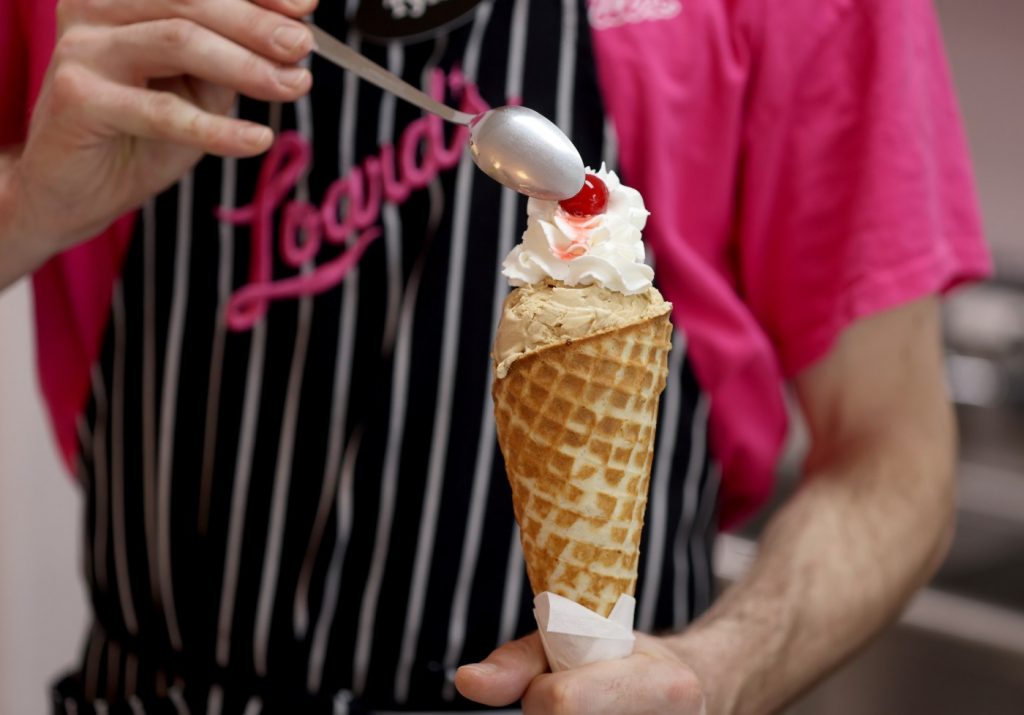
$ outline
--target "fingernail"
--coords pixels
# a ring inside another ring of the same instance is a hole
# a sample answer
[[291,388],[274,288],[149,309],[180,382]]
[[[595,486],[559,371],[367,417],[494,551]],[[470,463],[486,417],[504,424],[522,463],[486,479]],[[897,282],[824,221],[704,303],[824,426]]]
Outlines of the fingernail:
[[499,669],[496,665],[484,662],[485,663],[478,663],[467,666],[465,666],[472,669],[483,675],[490,676],[496,674]]
[[272,36],[272,42],[281,50],[285,52],[293,52],[301,46],[309,42],[310,34],[305,30],[299,27],[292,25],[282,25],[276,29]]
[[291,67],[289,68],[281,68],[277,70],[278,80],[283,84],[294,89],[302,87],[307,81],[309,77],[309,70],[299,67]]
[[254,145],[265,145],[272,135],[270,128],[259,126],[253,126],[248,126],[240,130],[241,138],[247,143]]
[[294,12],[306,12],[312,4],[311,0],[287,0],[287,3]]

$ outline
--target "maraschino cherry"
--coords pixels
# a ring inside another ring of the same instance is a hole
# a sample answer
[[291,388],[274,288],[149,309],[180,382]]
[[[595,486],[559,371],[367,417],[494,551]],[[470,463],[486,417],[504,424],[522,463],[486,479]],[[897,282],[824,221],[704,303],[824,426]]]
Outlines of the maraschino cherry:
[[605,184],[598,176],[588,173],[585,178],[585,182],[580,192],[571,198],[560,201],[559,205],[565,212],[576,216],[587,217],[604,213],[607,207],[609,192]]

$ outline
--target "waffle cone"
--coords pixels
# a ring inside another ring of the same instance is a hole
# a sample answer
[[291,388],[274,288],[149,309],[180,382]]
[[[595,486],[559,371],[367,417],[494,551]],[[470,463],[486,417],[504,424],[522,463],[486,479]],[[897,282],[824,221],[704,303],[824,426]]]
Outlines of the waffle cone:
[[621,594],[635,594],[640,541],[652,462],[659,396],[665,386],[672,327],[666,314],[564,344],[548,346],[512,362],[506,378],[494,380],[493,391],[498,439],[505,461],[530,582],[535,595],[550,590],[607,617]]

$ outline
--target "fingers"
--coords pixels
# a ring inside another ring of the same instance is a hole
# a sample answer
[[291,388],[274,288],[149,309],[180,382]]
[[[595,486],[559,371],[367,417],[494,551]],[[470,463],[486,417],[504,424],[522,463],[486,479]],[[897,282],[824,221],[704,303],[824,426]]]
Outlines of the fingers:
[[306,27],[295,19],[313,11],[317,0],[261,0],[255,3],[244,0],[151,0],[147,2],[138,2],[131,0],[62,0],[58,9],[62,31],[78,26],[121,26],[177,18],[188,20],[276,62],[293,64],[309,53],[313,44],[312,35]]
[[[208,112],[220,115],[226,115],[230,113],[236,102],[236,95],[231,89],[208,82],[196,81],[190,81],[186,78],[172,78],[166,88],[185,97],[200,108]],[[150,82],[150,89],[165,89],[162,82]],[[189,91],[185,93],[173,85],[185,84]]]
[[699,715],[704,704],[699,682],[693,672],[680,663],[651,657],[641,653],[622,660],[596,663],[566,672],[541,675],[532,682],[523,698],[523,714],[528,715],[657,715],[670,712],[680,715]]
[[113,134],[120,133],[140,138],[171,142],[224,156],[253,156],[268,149],[273,139],[272,131],[260,125],[207,112],[173,92],[146,89],[119,84],[76,64],[66,64],[57,71],[53,79],[54,112],[59,118],[62,106],[69,107],[71,112],[84,114],[90,123]]
[[[93,116],[104,119],[110,126],[143,128],[142,138],[188,138],[185,143],[222,154],[247,155],[253,139],[260,135],[254,128],[229,120],[211,122],[211,115],[230,105],[222,88],[266,101],[293,101],[309,91],[312,81],[309,70],[293,65],[309,53],[313,43],[309,29],[296,19],[313,11],[318,0],[149,0],[61,0],[58,9],[61,31],[52,66],[57,70],[70,63],[72,75],[80,69],[138,89],[163,84],[206,87],[206,95],[217,94],[216,101],[201,102],[190,111],[167,95],[176,93],[183,102],[196,99],[196,91],[147,92],[108,91],[106,96],[120,102],[131,96],[147,103],[122,118],[105,116],[105,104],[100,104]],[[153,103],[173,113],[166,118],[150,117]]]
[[549,669],[538,634],[534,633],[521,639],[507,643],[490,654],[482,663],[462,666],[456,673],[455,684],[460,693],[465,697],[476,702],[491,706],[504,706],[518,701],[536,677]]
[[534,634],[507,644],[496,650],[481,663],[464,666],[457,671],[455,683],[460,693],[468,699],[490,706],[505,706],[522,699],[523,715],[657,715],[668,712],[684,715],[701,715],[704,706],[701,686],[694,672],[654,639],[640,637],[635,655],[625,659],[592,664],[566,672],[547,674],[547,664],[538,635]]
[[255,0],[256,3],[264,7],[281,13],[298,17],[312,13],[318,4],[317,0]]
[[235,90],[253,98],[271,101],[293,101],[308,91],[312,82],[310,72],[305,68],[277,64],[201,26],[186,20],[170,19],[135,24],[104,31],[106,41],[92,43],[90,65],[102,69],[104,74],[131,84],[142,85],[149,79],[187,75]]

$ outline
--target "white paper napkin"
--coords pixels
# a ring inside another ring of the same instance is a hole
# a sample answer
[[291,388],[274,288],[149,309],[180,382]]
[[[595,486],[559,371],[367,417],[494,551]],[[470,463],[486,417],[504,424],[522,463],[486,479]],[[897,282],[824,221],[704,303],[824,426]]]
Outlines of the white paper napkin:
[[534,613],[542,643],[552,672],[564,671],[590,663],[624,658],[632,654],[636,642],[633,630],[635,599],[627,595],[620,596],[610,616],[606,618],[595,612],[568,599],[550,592],[543,592],[534,598]]

